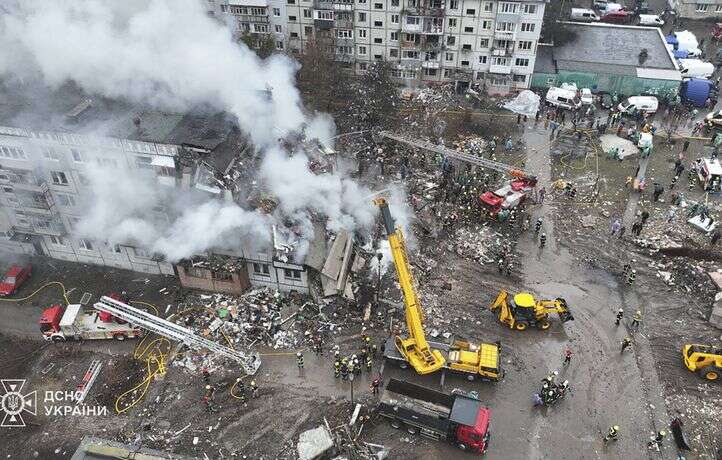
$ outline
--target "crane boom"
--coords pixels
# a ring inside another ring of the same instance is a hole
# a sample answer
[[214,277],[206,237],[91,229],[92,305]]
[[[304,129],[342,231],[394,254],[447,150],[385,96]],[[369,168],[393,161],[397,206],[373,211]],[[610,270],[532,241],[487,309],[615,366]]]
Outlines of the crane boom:
[[261,363],[260,357],[257,353],[247,354],[219,344],[199,336],[189,329],[126,304],[104,295],[92,306],[97,310],[109,312],[114,316],[149,331],[183,343],[191,348],[196,349],[204,348],[222,356],[237,361],[248,375],[255,374]]
[[379,206],[393,258],[405,304],[405,314],[409,337],[404,339],[400,337],[395,338],[396,347],[404,358],[410,363],[419,374],[426,374],[434,372],[443,367],[445,363],[445,359],[440,351],[431,349],[425,337],[423,329],[423,313],[419,299],[414,286],[414,280],[409,265],[404,238],[400,229],[395,228],[395,223],[390,213],[387,201],[383,198],[378,198],[373,201]]
[[430,142],[421,140],[413,140],[391,133],[384,131],[380,131],[377,135],[416,148],[440,154],[446,157],[451,158],[469,163],[489,169],[506,173],[514,177],[522,177],[531,179],[535,181],[536,177],[521,169],[496,161],[457,151],[440,145],[436,145]]

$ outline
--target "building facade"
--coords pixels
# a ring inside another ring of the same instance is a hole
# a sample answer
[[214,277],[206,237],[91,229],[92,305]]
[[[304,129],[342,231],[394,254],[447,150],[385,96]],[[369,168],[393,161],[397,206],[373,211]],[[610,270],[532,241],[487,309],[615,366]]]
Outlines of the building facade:
[[474,0],[217,0],[209,3],[209,9],[228,23],[235,24],[241,33],[273,34],[277,49],[301,54],[313,43],[332,53],[341,64],[361,75],[373,61],[389,61],[393,66],[393,76],[407,83],[456,81],[464,84],[479,83],[491,93],[505,94],[511,91],[529,88],[547,0],[502,1]]
[[670,7],[677,11],[677,13],[680,18],[691,19],[703,19],[722,18],[722,0],[669,0]]

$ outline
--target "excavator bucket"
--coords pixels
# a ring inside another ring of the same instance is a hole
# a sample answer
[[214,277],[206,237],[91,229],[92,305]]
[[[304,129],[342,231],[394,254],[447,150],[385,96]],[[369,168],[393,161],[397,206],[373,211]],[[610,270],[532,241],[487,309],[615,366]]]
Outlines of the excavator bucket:
[[561,298],[557,298],[556,301],[559,306],[559,317],[562,322],[566,322],[575,320],[571,312],[565,299]]
[[501,290],[497,296],[497,297],[490,307],[491,311],[499,310],[498,315],[499,321],[503,323],[508,325],[509,327],[514,328],[515,320],[513,313],[508,303],[508,299],[509,295],[507,291]]

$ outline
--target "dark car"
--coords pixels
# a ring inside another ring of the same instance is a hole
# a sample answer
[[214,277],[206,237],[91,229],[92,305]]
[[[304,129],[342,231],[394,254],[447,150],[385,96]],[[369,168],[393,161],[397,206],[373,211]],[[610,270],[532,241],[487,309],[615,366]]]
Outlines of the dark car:
[[602,108],[606,109],[610,109],[617,105],[617,104],[614,100],[614,96],[608,93],[606,93],[600,96],[600,104]]
[[21,285],[25,283],[31,274],[32,266],[28,265],[24,267],[17,265],[13,265],[6,273],[3,280],[0,283],[0,296],[7,296],[12,295],[17,292]]

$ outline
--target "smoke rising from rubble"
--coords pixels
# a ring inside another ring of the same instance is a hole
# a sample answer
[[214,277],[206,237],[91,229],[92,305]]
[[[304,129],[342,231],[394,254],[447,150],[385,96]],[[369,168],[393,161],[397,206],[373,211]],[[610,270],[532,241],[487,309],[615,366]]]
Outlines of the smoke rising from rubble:
[[[278,207],[272,216],[244,209],[233,203],[198,198],[193,194],[165,188],[140,174],[99,168],[88,170],[94,197],[85,207],[88,211],[76,227],[80,235],[114,244],[129,244],[162,254],[171,262],[214,248],[237,249],[243,237],[261,247],[270,244],[270,226],[275,223],[283,236],[290,236],[289,225],[297,236],[297,258],[304,255],[313,234],[312,218],[326,218],[329,230],[369,231],[378,213],[370,201],[371,191],[352,180],[342,161],[334,173],[316,174],[309,170],[309,156],[300,150],[290,155],[279,147],[278,139],[303,128],[308,137],[328,142],[336,132],[332,118],[325,114],[309,116],[304,111],[295,83],[296,61],[278,54],[263,61],[244,45],[233,42],[231,31],[206,15],[201,0],[164,0],[111,2],[92,0],[50,2],[30,0],[9,4],[0,19],[0,47],[13,52],[0,53],[0,77],[14,76],[58,87],[71,81],[88,93],[125,100],[164,110],[184,112],[198,105],[210,105],[234,115],[241,129],[264,155],[258,179],[278,200]],[[171,223],[153,208],[170,206]],[[402,222],[407,209],[394,205],[394,216]],[[269,99],[265,89],[273,90]]]

